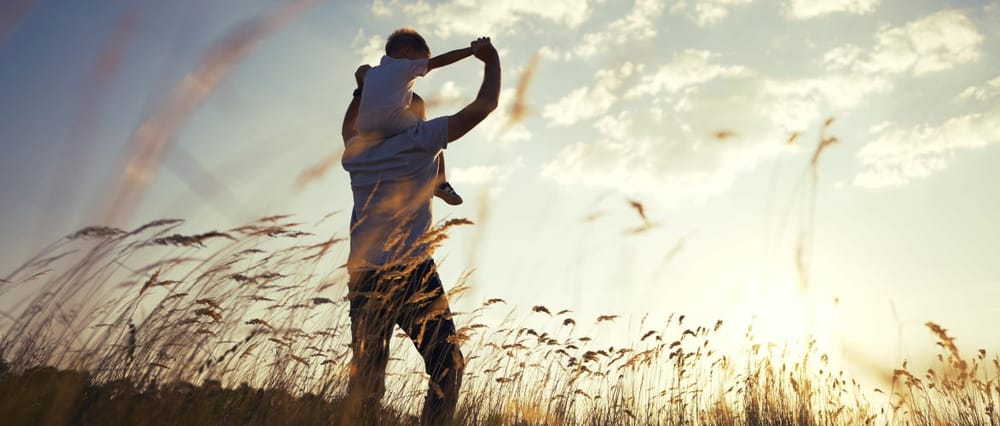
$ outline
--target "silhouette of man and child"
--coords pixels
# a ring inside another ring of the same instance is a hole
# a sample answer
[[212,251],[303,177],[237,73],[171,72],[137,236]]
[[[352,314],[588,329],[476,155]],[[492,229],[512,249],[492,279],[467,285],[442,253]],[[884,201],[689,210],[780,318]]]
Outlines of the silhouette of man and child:
[[[430,376],[421,419],[422,424],[452,423],[465,367],[446,295],[432,258],[431,205],[435,196],[454,206],[463,201],[445,178],[443,151],[485,119],[497,107],[501,81],[500,57],[487,36],[471,41],[470,46],[432,57],[424,38],[413,29],[400,29],[389,35],[384,55],[377,66],[362,65],[355,74],[358,86],[345,115],[342,130],[345,146],[342,165],[349,172],[354,203],[350,225],[350,250],[348,259],[352,357],[344,417],[351,423],[373,423],[385,390],[385,374],[393,328],[397,323],[409,337],[424,360],[426,372]],[[411,91],[416,77],[473,55],[484,64],[483,81],[475,99],[456,114],[426,120],[424,101]]]

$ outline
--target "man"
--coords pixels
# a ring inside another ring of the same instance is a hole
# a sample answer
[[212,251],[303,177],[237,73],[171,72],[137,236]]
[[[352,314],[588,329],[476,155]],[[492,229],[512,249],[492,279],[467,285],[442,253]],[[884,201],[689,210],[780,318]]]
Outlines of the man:
[[[342,131],[346,149],[341,163],[350,174],[354,203],[350,230],[349,292],[353,355],[345,410],[352,422],[372,423],[385,390],[384,379],[393,327],[397,324],[407,333],[421,355],[430,378],[421,419],[423,424],[444,424],[452,421],[457,403],[464,365],[446,296],[432,258],[431,204],[437,182],[439,153],[483,121],[497,107],[501,80],[500,58],[488,37],[473,42],[473,55],[484,63],[484,77],[476,99],[454,115],[435,118],[398,135],[383,139],[373,139],[359,134],[355,127],[365,71],[362,67],[356,75],[358,87],[345,115]],[[415,96],[413,108],[422,114],[422,100]]]

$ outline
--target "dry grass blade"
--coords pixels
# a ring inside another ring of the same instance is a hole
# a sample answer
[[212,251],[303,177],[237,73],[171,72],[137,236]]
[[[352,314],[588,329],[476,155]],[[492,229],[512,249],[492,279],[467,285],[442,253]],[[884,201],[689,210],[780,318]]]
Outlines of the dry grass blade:
[[262,319],[255,318],[249,320],[245,322],[245,324],[250,325],[260,325],[270,329],[274,329],[274,327],[266,321]]
[[643,222],[648,223],[648,219],[645,212],[645,207],[641,202],[634,200],[628,200],[629,205],[634,209],[635,209],[638,214],[643,221]]
[[248,54],[260,42],[284,26],[317,1],[313,0],[296,0],[280,6],[267,15],[241,24],[226,34],[212,46],[197,67],[187,75],[171,92],[166,102],[139,125],[130,142],[131,150],[109,205],[109,209],[103,223],[118,223],[130,216],[145,189],[153,179],[177,133],[215,88]]
[[197,316],[206,316],[217,322],[222,320],[221,314],[215,310],[210,308],[201,308],[195,310],[194,313]]
[[789,145],[795,144],[801,135],[801,133],[799,132],[793,132],[788,138],[786,141],[786,144]]
[[67,239],[73,240],[78,239],[108,239],[120,236],[126,234],[126,232],[118,228],[103,226],[89,226],[91,227],[86,227],[68,236]]
[[158,245],[165,246],[167,245],[189,247],[205,247],[204,242],[211,239],[221,238],[228,239],[232,241],[236,241],[236,239],[227,233],[213,231],[196,235],[187,236],[179,234],[174,234],[170,236],[157,238],[150,240],[142,245]]
[[523,121],[527,117],[529,109],[526,102],[526,95],[539,65],[540,55],[536,52],[530,59],[523,72],[517,85],[513,102],[508,111],[508,120],[505,124],[505,129]]
[[53,271],[53,269],[45,269],[47,270],[40,271],[31,275],[22,281],[22,283],[25,283],[33,281]]
[[201,298],[203,299],[198,299],[194,302],[197,304],[203,304],[211,307],[217,310],[222,310],[220,304],[216,301],[212,299],[208,298]]
[[712,136],[715,139],[720,142],[725,142],[729,140],[737,138],[737,134],[730,130],[721,130],[713,133]]
[[304,190],[307,186],[313,182],[321,180],[331,169],[340,164],[341,157],[343,152],[337,151],[320,160],[321,161],[303,170],[296,179],[294,186],[296,190],[300,191]]

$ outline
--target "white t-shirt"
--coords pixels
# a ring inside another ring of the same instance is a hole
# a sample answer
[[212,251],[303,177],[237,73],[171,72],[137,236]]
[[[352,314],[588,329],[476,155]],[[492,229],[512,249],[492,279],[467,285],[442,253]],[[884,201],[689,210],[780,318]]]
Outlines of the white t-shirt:
[[440,117],[418,124],[401,134],[386,139],[375,139],[357,136],[347,141],[342,160],[343,168],[349,172],[354,200],[351,222],[348,268],[353,271],[378,269],[408,262],[424,260],[432,255],[424,238],[431,226],[431,205],[436,184],[439,155],[448,145],[448,117]]
[[414,125],[420,119],[407,110],[412,100],[412,91],[415,78],[426,75],[428,59],[411,60],[383,56],[379,65],[372,68],[366,73],[359,108],[359,112],[356,127],[361,134],[372,134],[378,137],[387,137],[402,133]]

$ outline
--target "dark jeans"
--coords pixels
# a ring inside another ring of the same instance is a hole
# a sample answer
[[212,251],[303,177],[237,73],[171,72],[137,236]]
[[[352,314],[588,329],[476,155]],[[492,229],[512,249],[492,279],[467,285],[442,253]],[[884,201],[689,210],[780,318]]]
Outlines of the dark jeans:
[[427,260],[410,270],[392,269],[352,273],[349,285],[349,293],[353,356],[351,361],[348,391],[348,409],[355,422],[364,423],[372,422],[385,392],[385,375],[389,354],[389,345],[394,325],[399,325],[407,334],[423,358],[426,371],[430,377],[422,415],[422,424],[439,424],[450,423],[454,415],[464,368],[464,359],[454,338],[456,332],[447,299],[433,261]]

